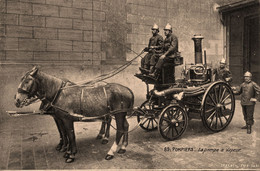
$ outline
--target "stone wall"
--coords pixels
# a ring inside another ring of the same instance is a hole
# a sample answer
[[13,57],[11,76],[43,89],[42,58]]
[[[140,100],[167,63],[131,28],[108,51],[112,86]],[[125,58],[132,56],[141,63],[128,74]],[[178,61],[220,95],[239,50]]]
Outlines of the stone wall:
[[87,64],[92,65],[99,65],[102,57],[101,44],[102,40],[105,40],[106,36],[102,31],[102,24],[105,20],[105,13],[103,9],[104,3],[102,0],[98,1],[87,0],[30,0],[1,0],[1,27],[1,41],[0,48],[2,52],[1,59],[5,61],[34,61],[38,62],[43,61],[83,61]]

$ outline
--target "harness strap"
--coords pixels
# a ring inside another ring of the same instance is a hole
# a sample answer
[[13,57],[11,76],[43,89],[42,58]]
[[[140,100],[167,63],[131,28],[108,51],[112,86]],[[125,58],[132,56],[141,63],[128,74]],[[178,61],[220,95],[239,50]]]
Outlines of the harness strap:
[[[47,111],[52,107],[54,107],[54,104],[59,96],[61,92],[63,87],[66,87],[64,86],[68,83],[63,81],[62,82],[59,89],[55,95],[52,101],[49,101],[48,98],[47,100],[45,96],[38,98],[41,99],[42,103],[40,107],[40,110]],[[56,106],[55,108],[57,108]]]
[[56,101],[61,92],[63,87],[66,87],[64,86],[68,83],[63,81],[62,82],[59,89],[55,95],[53,100],[52,101],[50,105],[52,106]]

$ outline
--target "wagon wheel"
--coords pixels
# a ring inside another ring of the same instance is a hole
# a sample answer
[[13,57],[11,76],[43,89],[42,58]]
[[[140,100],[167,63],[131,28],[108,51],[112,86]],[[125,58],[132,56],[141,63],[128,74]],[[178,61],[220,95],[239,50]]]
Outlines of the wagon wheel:
[[180,137],[185,131],[187,127],[188,123],[188,116],[186,112],[180,106],[176,105],[168,105],[161,113],[159,119],[159,125],[158,129],[163,138],[167,140],[174,140]]
[[204,126],[208,129],[214,132],[218,132],[224,129],[228,126],[232,119],[234,114],[235,106],[235,100],[233,92],[228,84],[224,83],[226,82],[218,81],[220,82],[216,82],[209,86],[205,93],[202,101],[202,105],[201,116]]
[[141,128],[145,129],[143,130],[151,131],[157,129],[157,125],[158,123],[156,119],[158,111],[157,112],[154,108],[154,104],[153,103],[149,103],[149,101],[147,100],[141,105],[139,111],[137,115],[137,120]]

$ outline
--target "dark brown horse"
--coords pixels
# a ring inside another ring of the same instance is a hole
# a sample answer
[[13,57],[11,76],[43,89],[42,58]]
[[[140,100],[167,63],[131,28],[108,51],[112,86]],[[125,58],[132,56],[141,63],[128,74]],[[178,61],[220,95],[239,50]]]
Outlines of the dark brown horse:
[[[102,137],[105,131],[105,124],[111,122],[111,115],[114,115],[116,122],[117,131],[116,132],[116,140],[107,154],[105,159],[109,160],[113,158],[115,152],[124,153],[128,144],[128,131],[129,125],[126,119],[127,112],[131,112],[132,108],[133,108],[134,98],[132,91],[128,88],[119,84],[111,83],[92,88],[76,85],[68,81],[63,81],[63,80],[39,71],[35,66],[31,71],[27,72],[25,76],[23,76],[17,92],[15,96],[15,105],[20,108],[30,104],[30,99],[37,98],[41,100],[42,102],[40,109],[46,113],[46,112],[53,116],[60,134],[60,142],[55,149],[62,151],[66,151],[64,156],[67,163],[74,161],[77,150],[73,123],[76,121],[83,121],[99,119],[103,120],[102,126],[98,138]],[[123,137],[122,144],[118,150],[119,141]],[[105,137],[109,135],[109,126],[107,126],[107,130]]]

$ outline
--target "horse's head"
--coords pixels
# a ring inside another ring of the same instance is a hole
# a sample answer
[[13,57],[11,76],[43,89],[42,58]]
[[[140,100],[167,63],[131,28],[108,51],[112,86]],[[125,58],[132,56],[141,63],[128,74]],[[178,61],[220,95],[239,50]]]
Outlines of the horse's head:
[[20,107],[21,109],[24,105],[25,106],[29,105],[33,98],[34,99],[35,99],[37,90],[37,83],[35,77],[37,75],[38,69],[39,68],[35,67],[30,71],[29,71],[22,77],[21,82],[18,87],[18,91],[15,96],[15,103],[16,107]]

